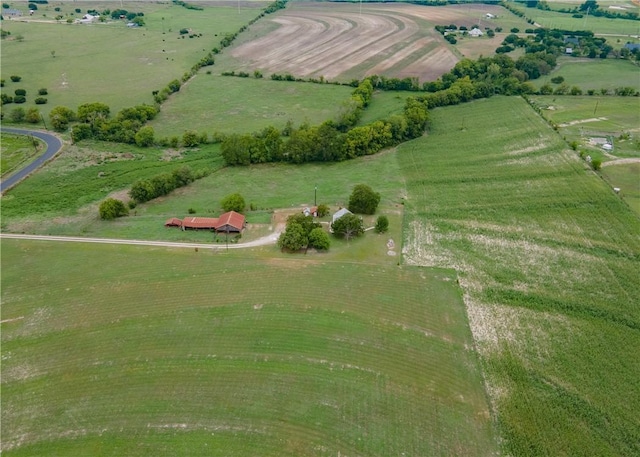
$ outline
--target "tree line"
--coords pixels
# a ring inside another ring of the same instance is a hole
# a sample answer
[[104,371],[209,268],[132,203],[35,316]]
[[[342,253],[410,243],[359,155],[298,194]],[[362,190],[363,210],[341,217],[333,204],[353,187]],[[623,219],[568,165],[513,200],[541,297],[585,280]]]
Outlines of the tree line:
[[276,162],[287,162],[297,164],[311,162],[329,162],[346,160],[361,156],[374,154],[382,149],[422,135],[427,127],[428,113],[425,103],[408,97],[402,115],[397,115],[362,126],[356,126],[365,108],[369,105],[373,92],[371,81],[368,77],[356,88],[336,120],[329,120],[317,126],[311,126],[304,124],[297,129],[289,126],[281,131],[272,126],[251,134],[234,134],[224,137],[221,146],[222,157],[227,165],[247,165],[255,163]]

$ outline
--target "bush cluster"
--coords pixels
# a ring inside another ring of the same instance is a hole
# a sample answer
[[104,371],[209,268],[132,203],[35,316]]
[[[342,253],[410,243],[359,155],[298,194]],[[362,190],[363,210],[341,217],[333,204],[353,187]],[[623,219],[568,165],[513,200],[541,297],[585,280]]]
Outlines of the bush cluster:
[[129,192],[129,196],[137,203],[141,203],[149,201],[155,198],[169,194],[174,189],[188,185],[196,179],[196,176],[191,168],[185,165],[177,169],[170,173],[163,173],[155,176],[149,179],[142,179],[135,182]]
[[[149,142],[148,135],[140,136],[139,132],[147,121],[153,119],[159,111],[157,107],[149,105],[139,105],[121,110],[114,118],[110,118],[110,110],[108,106],[102,103],[97,102],[82,105],[78,107],[77,119],[81,123],[74,126],[71,133],[72,140],[76,142],[86,139],[94,139],[106,141],[110,141],[147,146],[153,144],[153,134]],[[66,130],[67,126],[60,128],[53,126],[58,130]],[[149,128],[142,132],[149,133]]]

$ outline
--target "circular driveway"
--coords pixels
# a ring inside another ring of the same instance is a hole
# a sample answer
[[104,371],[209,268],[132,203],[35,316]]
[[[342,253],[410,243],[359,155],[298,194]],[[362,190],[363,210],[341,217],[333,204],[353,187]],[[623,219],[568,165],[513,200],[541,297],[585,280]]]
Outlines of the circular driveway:
[[56,155],[62,147],[62,142],[59,138],[52,134],[34,130],[14,128],[7,128],[3,127],[1,130],[2,133],[7,133],[31,136],[41,139],[46,143],[46,148],[45,152],[28,165],[13,174],[0,182],[0,193],[3,193],[20,182]]

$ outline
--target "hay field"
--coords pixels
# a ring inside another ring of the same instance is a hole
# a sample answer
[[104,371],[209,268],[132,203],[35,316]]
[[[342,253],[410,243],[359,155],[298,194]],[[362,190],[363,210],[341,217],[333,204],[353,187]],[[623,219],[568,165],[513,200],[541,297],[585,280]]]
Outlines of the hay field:
[[156,248],[47,243],[4,239],[2,243],[2,332],[3,366],[2,450],[4,456],[51,455],[118,455],[323,456],[453,455],[484,456],[497,451],[491,420],[462,300],[454,271],[289,258],[260,260],[250,255],[230,255]]
[[498,97],[449,108],[432,110],[432,130],[426,137],[399,147],[398,154],[407,185],[405,261],[412,265],[449,267],[458,269],[473,333],[483,361],[491,401],[496,408],[506,455],[637,455],[640,451],[639,397],[637,391],[640,316],[636,304],[640,302],[640,226],[638,218],[601,178],[593,173],[546,123],[522,99]]
[[262,28],[253,29],[248,38],[243,38],[230,52],[233,61],[223,60],[225,67],[243,71],[258,69],[267,73],[289,73],[301,77],[323,77],[330,80],[345,80],[376,74],[400,78],[413,77],[423,81],[433,80],[450,70],[459,59],[453,48],[432,28],[438,24],[470,25],[488,22],[483,19],[485,13],[490,12],[516,22],[521,26],[526,23],[497,5],[474,5],[435,7],[401,4],[366,4],[362,5],[294,2],[287,9],[265,19]]

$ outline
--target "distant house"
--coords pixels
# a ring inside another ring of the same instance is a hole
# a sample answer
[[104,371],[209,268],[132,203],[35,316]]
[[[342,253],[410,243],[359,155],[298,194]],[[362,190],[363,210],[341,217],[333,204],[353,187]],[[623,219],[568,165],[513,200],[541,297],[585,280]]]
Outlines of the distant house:
[[640,44],[636,43],[628,43],[624,45],[624,48],[629,49],[627,50],[632,51],[636,50],[640,51]]
[[569,47],[568,47],[565,49],[565,53],[568,55],[572,55],[573,53],[573,49]]
[[571,44],[575,46],[579,46],[579,40],[577,37],[573,37],[569,36],[570,37],[564,37],[564,43],[567,44]]
[[488,19],[492,19],[496,17],[495,15],[490,13],[486,13],[485,17]]
[[348,209],[344,208],[342,208],[332,215],[332,223],[339,219],[343,216],[347,214],[352,214]]
[[305,207],[302,212],[306,216],[310,216],[317,217],[318,215],[318,207],[316,206],[312,206],[314,207]]
[[2,11],[2,16],[7,18],[18,17],[22,16],[22,11],[15,9],[7,8],[3,8]]
[[479,37],[484,35],[484,34],[481,30],[477,28],[473,28],[472,30],[468,32],[469,35],[473,37]]
[[245,216],[234,211],[230,211],[221,215],[217,218],[199,217],[186,217],[182,220],[176,218],[172,218],[166,221],[164,225],[167,227],[180,227],[184,230],[190,229],[197,230],[214,230],[218,232],[231,233],[240,233],[246,226]]
[[85,14],[82,18],[77,21],[77,22],[86,24],[94,22],[98,20],[99,18],[99,16],[97,15]]

